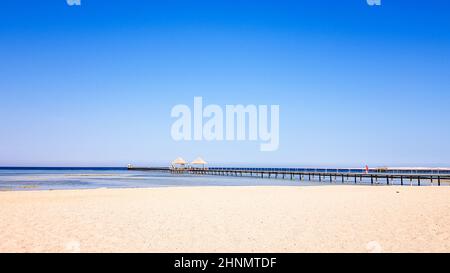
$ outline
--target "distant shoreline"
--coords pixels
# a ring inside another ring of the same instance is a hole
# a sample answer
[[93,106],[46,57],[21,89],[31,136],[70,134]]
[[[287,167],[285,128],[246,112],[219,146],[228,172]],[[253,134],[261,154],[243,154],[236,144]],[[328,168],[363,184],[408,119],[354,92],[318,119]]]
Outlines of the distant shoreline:
[[0,166],[0,170],[127,170],[127,167],[42,167],[38,166],[34,167],[12,166]]

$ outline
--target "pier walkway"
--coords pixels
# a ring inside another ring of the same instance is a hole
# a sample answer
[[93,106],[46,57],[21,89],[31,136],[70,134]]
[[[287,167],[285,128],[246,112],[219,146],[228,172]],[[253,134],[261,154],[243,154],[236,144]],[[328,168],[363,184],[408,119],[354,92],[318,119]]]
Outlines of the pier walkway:
[[353,169],[334,169],[312,168],[232,168],[211,167],[209,168],[191,168],[175,169],[167,167],[128,167],[129,170],[142,171],[164,171],[178,173],[184,173],[198,175],[215,175],[228,176],[251,177],[278,179],[285,179],[303,181],[312,181],[338,183],[371,184],[380,184],[415,185],[419,186],[424,185],[433,185],[450,184],[450,170],[446,169],[372,169],[367,170],[355,168]]

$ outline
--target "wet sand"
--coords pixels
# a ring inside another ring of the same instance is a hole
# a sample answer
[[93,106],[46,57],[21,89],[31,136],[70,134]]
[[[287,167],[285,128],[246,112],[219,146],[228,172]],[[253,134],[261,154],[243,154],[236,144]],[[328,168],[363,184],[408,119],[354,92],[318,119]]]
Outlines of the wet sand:
[[325,186],[291,187],[274,186],[258,187],[182,187],[135,189],[105,189],[42,191],[14,191],[0,192],[0,252],[450,252],[450,187],[422,187],[329,185]]

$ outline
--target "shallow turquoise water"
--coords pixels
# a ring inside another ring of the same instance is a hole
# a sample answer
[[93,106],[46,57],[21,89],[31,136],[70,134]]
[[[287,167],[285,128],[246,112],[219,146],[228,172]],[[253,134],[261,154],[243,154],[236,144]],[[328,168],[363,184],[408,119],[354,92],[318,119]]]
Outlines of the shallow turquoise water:
[[[251,177],[183,174],[175,174],[161,171],[130,171],[125,168],[10,168],[0,167],[0,191],[15,190],[47,190],[70,189],[111,188],[133,188],[156,187],[185,186],[295,186],[330,185],[355,184],[353,179],[346,180],[343,182],[338,178],[330,182],[328,177],[322,179],[321,183],[316,176],[314,181],[300,181],[298,176],[293,180],[287,179],[282,179]],[[357,181],[357,185],[370,184],[370,181],[366,178]],[[405,185],[417,185],[417,181],[404,180]],[[400,179],[390,181],[391,185],[400,185]],[[375,183],[382,186],[387,182],[381,179]],[[422,185],[430,185],[429,181],[422,181]]]
[[105,169],[101,168],[83,169],[25,169],[0,169],[0,190],[46,190],[69,189],[108,188],[130,188],[153,187],[186,186],[246,186],[269,185],[297,186],[302,185],[316,185],[318,182],[308,182],[296,180],[289,180],[248,177],[217,176],[205,175],[174,174],[166,172],[131,171],[121,168],[109,168]]

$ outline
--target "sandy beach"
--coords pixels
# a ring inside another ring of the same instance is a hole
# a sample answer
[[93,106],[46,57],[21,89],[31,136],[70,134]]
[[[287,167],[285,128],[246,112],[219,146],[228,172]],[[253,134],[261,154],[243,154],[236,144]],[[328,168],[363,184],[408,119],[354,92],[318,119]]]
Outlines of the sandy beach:
[[450,187],[344,186],[277,187],[184,187],[133,189],[109,189],[42,191],[22,191],[0,192],[0,252],[450,252]]

